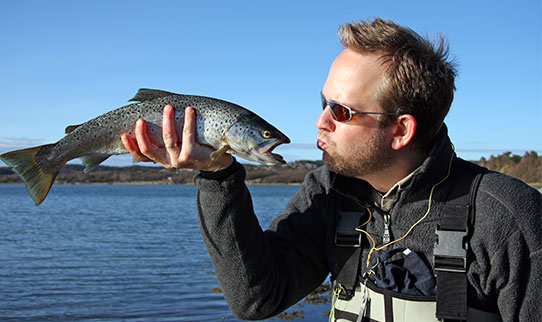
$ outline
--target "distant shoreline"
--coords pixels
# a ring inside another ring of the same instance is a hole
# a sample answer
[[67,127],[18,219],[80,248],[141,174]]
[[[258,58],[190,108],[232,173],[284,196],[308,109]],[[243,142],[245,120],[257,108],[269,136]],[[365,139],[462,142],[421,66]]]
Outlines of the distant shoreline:
[[[194,185],[194,178],[198,172],[190,169],[183,169],[173,170],[160,167],[136,165],[123,167],[101,166],[87,173],[83,173],[84,165],[67,164],[56,177],[55,184],[72,185],[88,184],[97,185]],[[301,185],[307,173],[316,169],[324,164],[322,160],[302,160],[275,166],[268,166],[249,164],[242,164],[246,171],[246,184],[251,186],[266,185]],[[503,173],[519,179],[540,191],[542,187],[542,158],[534,150],[522,156],[512,154],[508,152],[496,157],[492,156],[488,159],[483,158],[473,162],[494,171]],[[22,184],[22,179],[7,167],[0,167],[0,184]]]
[[[64,167],[57,176],[55,180],[55,184],[65,184],[69,185],[86,184],[98,184],[117,185],[121,184],[136,185],[194,185],[194,178],[198,172],[190,169],[167,169],[159,167],[140,166],[118,167],[100,166],[85,174],[83,165],[73,165],[69,164]],[[264,166],[248,164],[243,164],[246,171],[246,183],[249,185],[298,185],[302,183],[306,174],[322,165],[323,161],[299,161],[277,166]],[[13,183],[18,183],[22,184],[22,180],[13,171],[6,167],[0,167],[0,184]]]
[[[156,182],[148,181],[150,182],[142,181],[137,181],[133,182],[117,182],[109,183],[105,182],[83,183],[54,183],[54,185],[74,186],[87,185],[149,185],[178,186],[195,186],[195,183],[183,183],[175,184],[164,182]],[[245,182],[247,186],[298,186],[302,183],[261,183]],[[8,183],[4,183],[0,182],[0,185],[13,185],[24,186],[24,183],[20,182]]]

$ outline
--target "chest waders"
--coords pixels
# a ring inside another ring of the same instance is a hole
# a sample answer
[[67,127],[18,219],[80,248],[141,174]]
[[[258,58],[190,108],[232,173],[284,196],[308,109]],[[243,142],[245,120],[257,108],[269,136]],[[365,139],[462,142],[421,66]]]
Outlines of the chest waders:
[[[481,311],[467,307],[467,252],[474,222],[474,204],[479,182],[485,169],[456,158],[452,168],[452,180],[436,231],[437,239],[433,251],[433,267],[437,288],[434,287],[434,276],[430,276],[433,281],[424,281],[424,285],[413,286],[414,291],[405,290],[400,287],[393,287],[393,278],[388,278],[394,273],[404,279],[399,284],[415,284],[416,278],[410,280],[408,276],[412,270],[417,274],[422,270],[428,270],[424,276],[432,275],[431,268],[423,269],[415,263],[417,254],[409,250],[394,249],[373,260],[371,266],[381,258],[383,262],[396,253],[404,251],[404,258],[384,264],[387,274],[382,280],[372,281],[365,275],[361,278],[362,233],[355,229],[367,218],[365,210],[361,210],[359,205],[351,200],[345,200],[337,222],[335,237],[336,265],[336,276],[332,276],[333,282],[333,298],[329,321],[381,321],[392,322],[447,321],[502,321],[498,314]],[[404,269],[395,266],[404,265]]]

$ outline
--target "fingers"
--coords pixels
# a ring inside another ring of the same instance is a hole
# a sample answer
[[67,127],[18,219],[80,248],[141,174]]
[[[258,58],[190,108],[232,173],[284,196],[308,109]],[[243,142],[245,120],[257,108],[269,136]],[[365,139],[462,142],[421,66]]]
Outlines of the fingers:
[[152,160],[151,160],[142,154],[139,149],[137,142],[135,138],[126,133],[124,133],[121,137],[121,139],[123,143],[125,148],[137,161],[144,162],[152,162]]
[[147,123],[141,119],[136,122],[135,129],[135,138],[126,133],[122,135],[121,139],[126,149],[139,161],[151,161],[162,165],[167,168],[188,168],[211,171],[215,171],[230,166],[234,159],[228,154],[224,154],[217,160],[211,161],[210,156],[213,151],[210,147],[198,144],[196,140],[196,110],[190,106],[185,108],[184,115],[184,123],[182,135],[182,140],[179,140],[179,136],[176,129],[175,114],[175,110],[171,105],[167,105],[164,109],[162,120],[162,129],[164,146],[156,141],[154,137],[148,133]]
[[217,171],[229,167],[233,162],[233,157],[229,154],[222,154],[218,160],[211,160],[210,157],[213,151],[211,148],[198,144],[196,140],[197,129],[196,124],[197,117],[196,112],[191,106],[185,107],[185,115],[182,139],[182,144],[179,159],[182,164],[186,164],[193,168],[208,171]]
[[176,161],[178,159],[180,151],[178,145],[178,141],[176,128],[175,117],[175,109],[170,105],[166,105],[163,112],[162,123],[162,128],[163,138],[164,144],[168,158],[171,162],[171,166],[178,169],[179,165]]
[[153,162],[157,162],[166,166],[162,160],[166,159],[164,149],[160,149],[157,145],[152,142],[148,130],[147,124],[144,120],[140,119],[136,122],[135,133],[137,144],[142,155]]
[[195,136],[196,128],[196,114],[194,109],[190,106],[185,108],[185,115],[182,138],[183,136],[181,151],[180,160],[191,160],[191,155],[194,150],[196,142],[196,134]]
[[126,149],[139,161],[151,161],[162,165],[167,168],[180,168],[178,159],[180,148],[177,143],[177,135],[175,123],[175,110],[171,105],[167,105],[164,109],[162,120],[162,129],[164,146],[158,144],[156,140],[148,131],[147,123],[141,119],[136,122],[135,129],[135,139],[128,134],[124,134],[121,138]]

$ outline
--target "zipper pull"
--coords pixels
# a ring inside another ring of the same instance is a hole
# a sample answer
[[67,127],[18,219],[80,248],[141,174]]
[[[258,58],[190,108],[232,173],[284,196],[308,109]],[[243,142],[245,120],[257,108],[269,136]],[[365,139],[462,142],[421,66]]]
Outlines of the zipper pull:
[[384,229],[383,240],[383,244],[386,244],[390,242],[390,236],[389,225],[390,215],[388,214],[386,214],[383,216],[384,220]]

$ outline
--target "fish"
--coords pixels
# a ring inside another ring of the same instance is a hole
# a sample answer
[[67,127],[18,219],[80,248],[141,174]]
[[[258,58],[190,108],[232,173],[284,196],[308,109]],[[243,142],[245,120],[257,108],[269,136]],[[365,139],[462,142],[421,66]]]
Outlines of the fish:
[[105,113],[82,124],[68,126],[65,130],[66,135],[56,143],[43,145],[9,152],[0,155],[0,159],[22,178],[32,199],[37,207],[44,201],[52,186],[57,175],[67,162],[80,157],[86,174],[111,156],[128,153],[121,140],[122,134],[127,133],[134,136],[134,127],[137,119],[144,119],[147,123],[148,131],[158,146],[163,147],[162,128],[162,116],[164,106],[170,104],[175,108],[175,124],[178,135],[178,140],[182,142],[182,130],[184,123],[184,109],[190,105],[196,110],[196,142],[210,147],[215,150],[211,155],[211,162],[217,159],[224,153],[234,154],[250,161],[254,161],[266,165],[276,165],[285,163],[282,156],[271,151],[279,145],[290,143],[290,139],[284,134],[252,111],[233,103],[216,98],[192,95],[183,95],[156,89],[141,88],[129,102],[136,102]]

